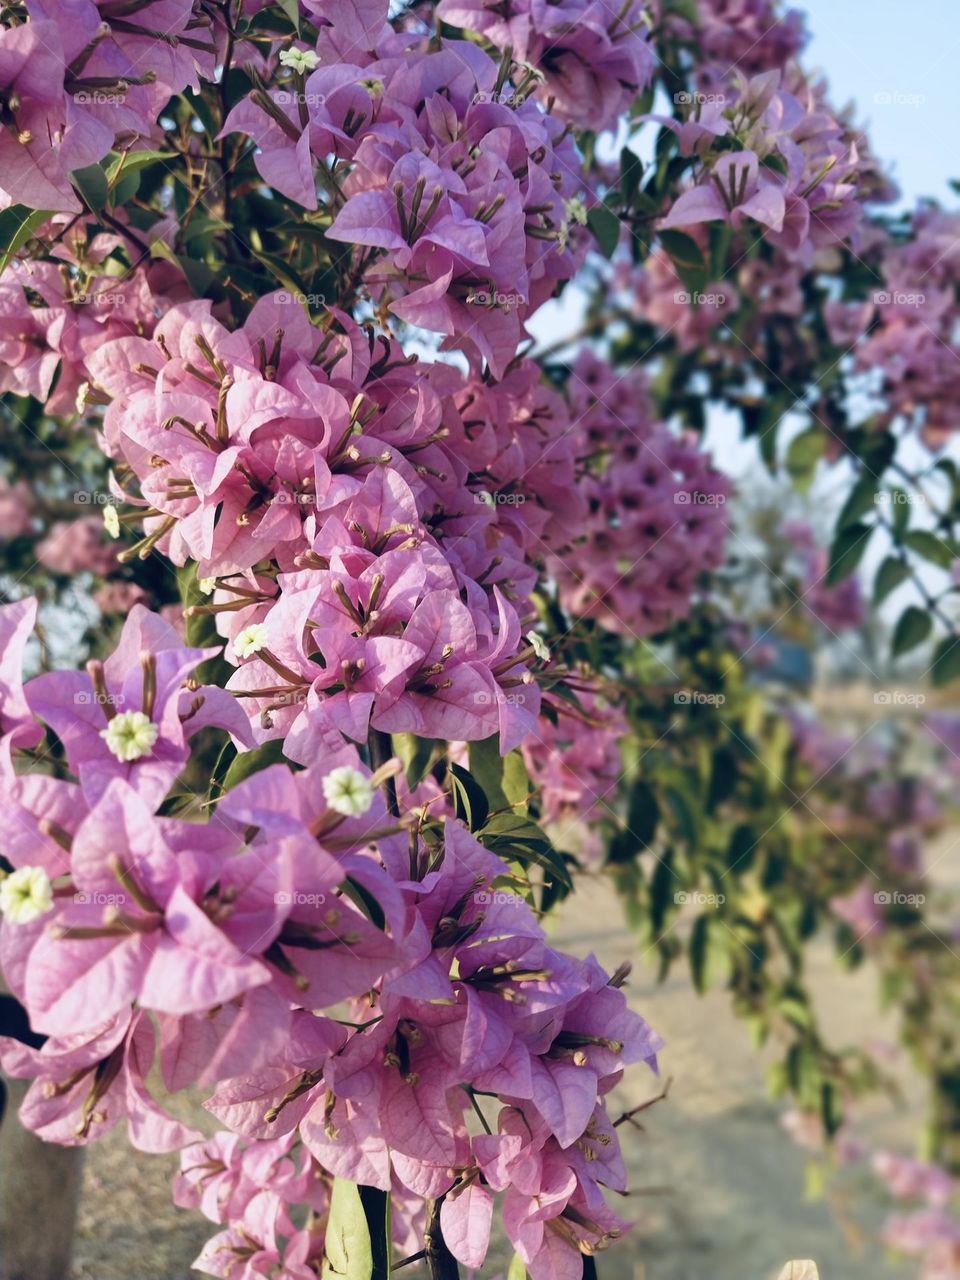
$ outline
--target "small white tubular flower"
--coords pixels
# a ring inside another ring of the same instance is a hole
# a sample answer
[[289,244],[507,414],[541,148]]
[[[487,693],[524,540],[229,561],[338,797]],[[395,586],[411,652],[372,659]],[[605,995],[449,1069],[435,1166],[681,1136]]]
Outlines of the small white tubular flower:
[[159,727],[142,711],[120,712],[112,718],[105,729],[100,731],[100,735],[113,755],[119,760],[127,763],[135,761],[150,753],[159,736]]
[[120,536],[120,523],[119,514],[116,507],[112,504],[106,504],[103,509],[103,522],[106,531],[111,538],[115,539]]
[[292,48],[281,51],[279,58],[280,64],[300,74],[316,69],[319,63],[318,55],[314,51]]
[[537,658],[544,662],[550,661],[550,649],[540,635],[533,631],[526,633],[526,639],[531,646]]
[[332,770],[323,780],[322,785],[325,798],[330,808],[343,815],[350,817],[357,817],[367,812],[373,803],[374,792],[369,779],[358,770],[350,766],[341,766]]
[[198,580],[198,588],[202,594],[209,595],[213,593],[216,587],[217,583],[216,577],[200,577]]
[[234,640],[234,651],[239,658],[246,658],[260,651],[266,646],[268,639],[268,633],[266,625],[262,623],[253,623],[240,631]]
[[11,924],[30,924],[53,908],[53,892],[47,872],[40,866],[25,866],[13,871],[0,882],[0,911]]

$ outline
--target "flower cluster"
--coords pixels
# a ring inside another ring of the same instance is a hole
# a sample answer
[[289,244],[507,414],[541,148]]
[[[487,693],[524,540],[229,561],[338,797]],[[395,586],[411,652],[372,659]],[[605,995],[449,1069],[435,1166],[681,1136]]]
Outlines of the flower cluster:
[[611,129],[651,81],[656,57],[648,40],[648,17],[638,0],[626,0],[617,10],[595,0],[566,0],[561,4],[549,4],[536,0],[523,0],[503,11],[480,0],[441,0],[436,14],[446,22],[481,35],[495,47],[537,74],[537,96],[554,112],[578,127],[600,131]]
[[523,320],[578,268],[586,251],[584,188],[579,154],[567,127],[505,78],[501,67],[473,43],[442,40],[410,48],[386,23],[386,4],[379,23],[372,21],[367,54],[353,44],[349,63],[331,31],[315,50],[287,50],[279,55],[282,77],[275,88],[255,91],[229,114],[224,131],[242,131],[256,141],[258,171],[276,190],[308,209],[318,208],[317,181],[324,181],[332,220],[327,237],[352,245],[356,281],[375,294],[379,308],[410,324],[444,335],[444,343],[483,357],[497,376],[502,376],[524,334]]
[[141,19],[115,0],[26,0],[27,22],[5,15],[0,34],[0,173],[7,202],[18,201],[40,211],[79,213],[83,207],[71,182],[71,174],[97,163],[114,148],[126,150],[138,147],[156,137],[156,117],[172,96],[191,86],[199,88],[198,72],[212,79],[216,49],[209,20],[195,14],[194,0],[160,0]]
[[452,369],[414,367],[394,342],[372,340],[345,317],[338,331],[317,332],[297,303],[281,292],[261,300],[242,329],[231,333],[216,322],[204,302],[169,309],[152,338],[123,338],[91,357],[96,388],[111,400],[105,416],[106,440],[138,486],[126,494],[140,507],[145,531],[140,550],[157,547],[180,565],[193,560],[211,601],[194,609],[217,613],[238,672],[230,687],[245,699],[259,734],[284,737],[289,757],[305,761],[327,733],[340,731],[365,743],[368,727],[458,740],[484,738],[500,730],[505,752],[533,725],[539,702],[521,622],[536,574],[526,568],[522,549],[488,504],[476,498],[464,460],[448,443],[449,396],[462,380]]
[[[214,1085],[209,1108],[233,1132],[255,1141],[249,1150],[224,1137],[214,1150],[189,1148],[177,1192],[229,1225],[197,1262],[215,1274],[232,1275],[255,1240],[258,1261],[243,1274],[302,1276],[323,1241],[292,1226],[285,1205],[305,1204],[321,1217],[328,1174],[403,1193],[399,1199],[443,1198],[443,1237],[461,1263],[479,1267],[486,1253],[494,1197],[503,1194],[506,1230],[534,1280],[573,1270],[579,1252],[600,1249],[625,1227],[604,1203],[602,1187],[625,1190],[616,1132],[602,1101],[630,1062],[655,1063],[660,1040],[627,1006],[618,977],[552,949],[523,893],[493,890],[514,881],[509,868],[450,814],[391,816],[377,787],[394,765],[371,775],[349,745],[296,774],[280,763],[230,788],[206,823],[155,815],[186,756],[185,739],[201,727],[216,727],[242,739],[248,727],[231,696],[190,677],[208,651],[184,649],[151,613],[134,609],[116,654],[82,674],[57,671],[20,684],[13,658],[26,641],[33,610],[19,604],[4,609],[3,729],[5,754],[38,736],[30,711],[55,729],[76,782],[4,769],[0,788],[13,821],[5,852],[10,872],[0,886],[0,953],[8,980],[45,1044],[39,1049],[4,1040],[4,1069],[34,1079],[21,1115],[44,1139],[73,1144],[96,1138],[125,1118],[135,1146],[157,1152],[200,1141],[195,1131],[170,1117],[151,1095],[148,1077],[156,1064],[166,1090]],[[467,1114],[494,1099],[485,1132],[472,1133]],[[321,1013],[346,1000],[354,1015],[336,1020]],[[257,1195],[257,1170],[272,1172]]]
[[661,224],[662,229],[695,227],[708,222],[725,222],[736,230],[750,223],[759,225],[763,239],[795,256],[810,257],[813,251],[849,239],[862,221],[863,209],[857,198],[858,150],[847,128],[818,101],[816,91],[802,82],[789,92],[778,70],[747,78],[738,75],[724,93],[711,94],[706,106],[697,101],[683,123],[669,117],[654,117],[678,134],[680,154],[699,158],[697,183],[679,195]]
[[701,575],[723,562],[726,527],[724,507],[730,486],[697,445],[650,421],[645,380],[636,373],[619,376],[588,351],[573,365],[570,396],[586,466],[581,482],[589,507],[578,538],[564,551],[550,559],[565,607],[576,616],[595,618],[613,632],[641,635],[657,633],[688,612]]

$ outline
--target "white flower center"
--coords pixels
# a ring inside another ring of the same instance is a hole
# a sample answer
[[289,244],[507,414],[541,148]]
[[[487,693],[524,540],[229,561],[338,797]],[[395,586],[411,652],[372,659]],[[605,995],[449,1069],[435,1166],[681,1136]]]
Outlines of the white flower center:
[[0,882],[0,910],[9,922],[15,924],[29,924],[53,908],[53,892],[47,872],[40,866],[26,866],[13,871]]
[[198,580],[198,586],[201,593],[208,595],[213,593],[216,587],[217,583],[216,577],[200,577]]
[[543,639],[538,633],[532,631],[527,633],[525,637],[531,646],[537,658],[544,662],[550,661],[550,652],[549,648]]
[[234,641],[234,651],[239,658],[246,658],[258,652],[266,646],[268,638],[268,633],[266,625],[262,623],[254,623],[240,631]]
[[357,817],[367,812],[373,803],[374,791],[368,778],[358,770],[350,766],[341,766],[332,770],[323,780],[322,785],[325,798],[330,808],[343,815],[351,817]]
[[302,74],[307,71],[312,71],[318,66],[319,60],[318,55],[313,51],[291,48],[281,52],[279,58],[280,64],[291,69],[296,72]]
[[105,529],[111,538],[117,539],[120,535],[120,524],[119,515],[116,507],[112,504],[106,504],[103,509],[103,521]]
[[117,714],[109,722],[108,727],[100,731],[100,735],[113,755],[122,762],[133,762],[150,753],[159,736],[159,727],[149,719],[143,711],[130,711]]

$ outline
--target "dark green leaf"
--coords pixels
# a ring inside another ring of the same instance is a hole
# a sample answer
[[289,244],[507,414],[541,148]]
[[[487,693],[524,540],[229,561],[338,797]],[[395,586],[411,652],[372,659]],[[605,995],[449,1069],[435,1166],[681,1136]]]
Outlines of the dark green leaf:
[[877,478],[866,473],[858,481],[851,491],[838,517],[837,528],[844,529],[858,522],[863,516],[874,508],[875,498],[877,487]]
[[105,207],[108,197],[108,185],[107,176],[101,165],[96,164],[74,171],[71,175],[71,180],[87,205],[93,212],[97,213]]
[[238,753],[229,766],[223,781],[223,790],[228,791],[245,779],[274,764],[283,762],[282,740],[274,739],[255,749],[255,750]]
[[587,216],[588,226],[593,233],[601,253],[608,259],[612,257],[619,243],[620,231],[620,222],[616,214],[604,204],[599,204],[589,210]]
[[470,831],[477,832],[485,825],[489,811],[489,805],[484,790],[468,770],[457,764],[450,764],[449,771],[452,782],[454,807],[456,816],[466,823]]
[[957,554],[954,546],[932,532],[927,530],[912,530],[904,535],[903,540],[904,545],[925,559],[937,565],[942,568],[949,569],[953,564]]
[[960,676],[960,637],[954,636],[948,636],[939,642],[935,651],[932,669],[932,677],[934,685],[938,687],[945,685]]
[[827,585],[835,585],[853,572],[863,555],[874,527],[861,523],[855,523],[837,532],[831,549],[829,566],[826,577]]
[[49,211],[28,209],[25,205],[16,204],[0,212],[0,275],[4,271],[16,253],[32,236],[35,231],[53,215]]
[[892,646],[893,657],[897,657],[909,651],[926,640],[932,628],[932,620],[926,611],[915,606],[908,606],[900,616],[894,630]]
[[906,563],[895,556],[887,556],[881,564],[877,572],[874,585],[873,600],[874,605],[878,605],[898,586],[910,576],[910,569]]

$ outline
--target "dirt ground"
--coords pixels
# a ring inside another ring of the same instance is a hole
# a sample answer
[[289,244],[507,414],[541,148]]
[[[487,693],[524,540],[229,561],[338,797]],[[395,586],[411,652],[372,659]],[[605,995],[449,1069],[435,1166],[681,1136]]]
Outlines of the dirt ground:
[[[826,1201],[805,1198],[806,1157],[780,1127],[780,1106],[766,1099],[765,1056],[751,1048],[745,1028],[734,1019],[722,990],[697,997],[680,971],[663,986],[654,984],[608,888],[592,881],[557,916],[552,927],[557,942],[581,954],[592,950],[611,968],[631,954],[637,962],[629,990],[632,1003],[664,1036],[663,1075],[673,1077],[669,1099],[644,1112],[644,1133],[621,1129],[635,1194],[621,1211],[639,1221],[633,1236],[597,1261],[602,1280],[774,1280],[788,1258],[814,1258],[824,1280],[893,1280],[911,1275],[909,1267],[893,1266],[875,1240],[881,1212],[871,1181],[855,1174]],[[131,1152],[119,1131],[89,1152],[75,1267],[70,1280],[188,1280],[191,1261],[213,1228],[197,1215],[173,1209],[168,1191],[174,1160]],[[826,948],[813,954],[813,974],[828,1021],[841,1043],[882,1033],[869,973],[839,978]],[[908,1140],[920,1100],[895,1117],[884,1107],[871,1122],[874,1136]],[[660,1092],[652,1074],[638,1069],[629,1074],[613,1105],[626,1109]],[[507,1252],[496,1247],[481,1274],[493,1278],[505,1270]]]

